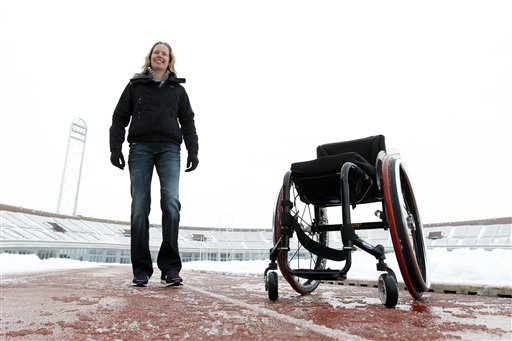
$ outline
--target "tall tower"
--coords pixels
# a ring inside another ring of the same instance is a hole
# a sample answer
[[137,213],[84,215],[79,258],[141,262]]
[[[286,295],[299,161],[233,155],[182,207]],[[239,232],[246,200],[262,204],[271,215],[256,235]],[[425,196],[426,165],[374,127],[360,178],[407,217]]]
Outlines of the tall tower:
[[75,118],[71,124],[66,155],[60,189],[57,209],[57,213],[76,215],[76,210],[79,192],[83,159],[87,132],[87,126],[84,120],[80,118]]

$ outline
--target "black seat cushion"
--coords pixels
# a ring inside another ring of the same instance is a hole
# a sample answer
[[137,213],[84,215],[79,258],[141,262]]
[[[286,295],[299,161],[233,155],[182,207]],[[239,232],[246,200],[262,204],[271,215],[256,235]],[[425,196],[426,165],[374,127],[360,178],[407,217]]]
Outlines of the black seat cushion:
[[292,174],[294,178],[320,176],[339,173],[343,165],[347,162],[352,162],[364,170],[373,179],[375,179],[376,173],[374,166],[379,152],[386,149],[385,144],[385,137],[381,134],[364,138],[341,142],[324,144],[317,147],[317,159],[308,161],[292,163],[291,168]]
[[373,183],[367,192],[356,193],[353,189],[358,187],[354,184],[358,179],[351,178],[351,203],[356,202],[373,202],[380,193],[375,185],[376,173],[375,164],[378,153],[382,150],[386,150],[385,143],[385,139],[383,135],[377,135],[360,139],[348,141],[325,144],[317,147],[317,159],[295,163],[291,164],[292,179],[301,197],[302,201],[311,203],[317,205],[336,205],[341,202],[340,193],[340,174],[342,166],[348,162],[353,163],[362,169],[373,181]]
[[348,152],[341,154],[321,157],[310,161],[298,162],[291,164],[291,170],[294,178],[311,177],[340,173],[342,165],[347,162],[351,162],[355,164],[365,171],[372,179],[375,178],[375,168],[366,159],[356,152]]
[[317,158],[333,155],[341,154],[349,152],[356,152],[366,159],[369,163],[373,165],[377,158],[378,153],[383,150],[386,151],[385,142],[385,138],[382,134],[348,141],[324,144],[317,147]]

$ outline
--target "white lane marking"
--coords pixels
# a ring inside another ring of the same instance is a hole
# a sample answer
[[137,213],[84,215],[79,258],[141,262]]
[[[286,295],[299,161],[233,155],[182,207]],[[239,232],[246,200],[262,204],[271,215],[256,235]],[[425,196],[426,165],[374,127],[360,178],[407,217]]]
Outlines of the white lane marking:
[[205,295],[239,306],[257,313],[266,315],[300,327],[306,328],[314,332],[330,337],[341,340],[368,340],[339,330],[326,327],[326,326],[316,324],[309,320],[304,320],[281,314],[275,311],[249,304],[243,301],[219,294],[207,291],[190,285],[186,285],[187,288]]

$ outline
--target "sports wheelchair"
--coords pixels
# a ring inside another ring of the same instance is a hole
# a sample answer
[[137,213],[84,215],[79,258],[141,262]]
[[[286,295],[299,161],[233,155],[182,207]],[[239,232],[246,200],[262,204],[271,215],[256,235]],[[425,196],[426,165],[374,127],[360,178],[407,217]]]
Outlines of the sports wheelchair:
[[[278,267],[284,278],[294,290],[303,295],[313,292],[322,281],[345,281],[352,262],[351,253],[358,248],[374,256],[377,261],[377,270],[383,272],[378,279],[379,298],[386,307],[395,307],[398,301],[398,289],[396,275],[386,264],[385,248],[381,245],[374,246],[358,237],[356,230],[373,229],[389,230],[395,254],[406,288],[414,299],[421,299],[423,293],[429,290],[430,279],[427,250],[422,225],[409,178],[404,165],[398,157],[386,153],[384,135],[379,135],[355,140],[326,144],[317,147],[317,158],[310,161],[292,163],[290,171],[285,174],[282,187],[278,195],[273,220],[273,246],[270,251],[270,263],[264,273],[265,288],[271,301],[278,300]],[[374,212],[379,221],[355,223],[351,221],[351,212],[359,204],[382,203],[382,208]],[[341,206],[342,224],[329,224],[327,216],[328,207]],[[336,248],[329,244],[329,232],[340,232],[342,244]],[[345,262],[341,269],[325,268],[328,260]]]

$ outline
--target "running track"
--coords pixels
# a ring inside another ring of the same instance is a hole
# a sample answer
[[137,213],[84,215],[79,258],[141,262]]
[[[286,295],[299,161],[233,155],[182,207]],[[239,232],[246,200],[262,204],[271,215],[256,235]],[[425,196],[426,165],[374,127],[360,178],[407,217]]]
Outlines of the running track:
[[159,284],[159,273],[155,272],[148,288],[131,287],[131,270],[129,266],[114,265],[88,269],[47,273],[2,276],[1,284],[1,340],[337,340],[454,340],[512,340],[512,298],[433,293],[426,293],[423,301],[413,301],[407,292],[401,289],[398,305],[394,310],[381,306],[376,288],[347,286],[323,283],[309,296],[298,296],[280,276],[278,301],[270,302],[264,289],[263,276],[246,276],[187,271],[181,272],[186,284],[180,288],[165,288]]

